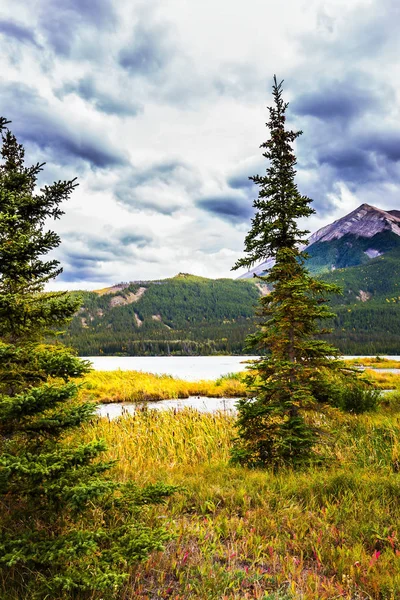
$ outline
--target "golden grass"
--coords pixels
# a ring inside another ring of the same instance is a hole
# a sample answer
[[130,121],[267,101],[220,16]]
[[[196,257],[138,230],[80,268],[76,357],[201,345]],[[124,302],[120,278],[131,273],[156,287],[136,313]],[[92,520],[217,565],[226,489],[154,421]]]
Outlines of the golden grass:
[[384,358],[378,357],[361,357],[359,358],[351,359],[344,361],[348,364],[352,366],[363,366],[373,368],[377,368],[400,369],[400,361],[392,360]]
[[[222,397],[240,397],[246,395],[246,387],[243,381],[244,374],[234,374],[222,377],[215,381],[207,381],[189,382],[166,375],[158,375],[135,371],[113,371],[109,372],[93,371],[81,380],[82,386],[80,393],[81,399],[88,399],[98,402],[140,402],[187,398],[191,396]],[[364,371],[364,375],[380,389],[400,389],[400,374],[390,373],[380,373],[369,368]]]
[[171,377],[167,375],[158,375],[134,371],[113,371],[109,372],[91,371],[82,381],[81,398],[104,402],[133,402],[154,401],[166,399],[185,398],[192,396],[223,397],[232,397],[243,396],[247,390],[240,376],[222,377],[215,381],[207,381],[189,382]]
[[185,490],[174,495],[165,508],[152,510],[149,520],[164,521],[175,536],[164,552],[153,554],[147,562],[133,569],[130,583],[121,594],[121,600],[168,598],[210,600],[245,599],[282,600],[386,600],[400,598],[400,434],[400,419],[395,402],[380,413],[353,416],[331,409],[326,415],[314,414],[311,419],[327,432],[321,451],[325,458],[324,467],[311,467],[299,472],[289,470],[278,473],[230,466],[228,460],[235,430],[233,417],[225,414],[201,414],[191,410],[141,413],[114,421],[99,419],[84,429],[84,438],[102,437],[108,442],[109,456],[119,460],[115,468],[115,476],[124,481],[133,480],[140,484],[158,481],[185,486]]
[[374,384],[374,386],[380,389],[398,389],[400,386],[400,373],[385,373],[377,372],[372,369],[366,369],[364,372],[365,376]]

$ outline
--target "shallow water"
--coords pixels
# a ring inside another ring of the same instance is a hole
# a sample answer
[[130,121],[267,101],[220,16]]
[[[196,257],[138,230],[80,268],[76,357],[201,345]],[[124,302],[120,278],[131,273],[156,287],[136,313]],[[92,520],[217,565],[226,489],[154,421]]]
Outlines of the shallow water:
[[[400,369],[392,368],[394,369],[377,368],[373,368],[373,370],[374,372],[387,373],[399,374],[400,373]],[[367,368],[369,368],[368,366]]]
[[[246,367],[246,362],[256,358],[255,356],[200,356],[188,357],[184,356],[126,357],[111,357],[103,356],[101,357],[84,357],[91,361],[94,369],[98,371],[129,370],[134,370],[157,374],[166,374],[189,381],[196,381],[204,379],[214,380],[221,376],[228,373],[244,371]],[[385,356],[384,358],[396,360],[400,360],[400,356]],[[347,356],[344,358],[363,358],[360,356]]]
[[106,417],[112,420],[127,414],[132,414],[137,410],[142,410],[143,405],[148,409],[163,410],[173,409],[176,410],[181,410],[185,408],[191,408],[201,412],[213,412],[222,411],[227,412],[234,411],[237,398],[214,398],[197,396],[193,396],[185,399],[176,399],[164,400],[157,402],[149,402],[144,405],[132,403],[111,403],[98,405],[97,412],[98,416]]
[[172,356],[138,357],[104,357],[83,357],[91,361],[94,369],[98,371],[131,370],[147,372],[147,373],[172,375],[173,377],[190,381],[196,381],[205,379],[214,380],[228,373],[244,371],[246,368],[246,362],[258,357],[252,356],[196,356],[192,357]]

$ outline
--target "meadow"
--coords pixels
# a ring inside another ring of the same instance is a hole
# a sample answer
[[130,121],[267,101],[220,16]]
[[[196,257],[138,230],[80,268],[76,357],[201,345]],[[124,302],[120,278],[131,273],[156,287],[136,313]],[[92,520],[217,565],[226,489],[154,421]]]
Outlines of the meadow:
[[[222,397],[239,397],[246,394],[246,386],[244,382],[244,373],[229,373],[214,381],[206,380],[194,382],[178,379],[165,375],[158,375],[136,371],[92,371],[81,380],[82,387],[80,392],[81,398],[88,399],[98,402],[141,402],[183,398],[191,396]],[[348,366],[359,367],[365,367],[364,375],[380,389],[397,389],[400,385],[400,375],[396,373],[382,373],[373,369],[380,368],[391,369],[400,368],[400,362],[377,358],[347,360]]]
[[[400,393],[395,391],[385,395],[377,411],[360,415],[347,414],[330,407],[322,413],[310,413],[309,418],[322,432],[319,461],[297,471],[251,470],[229,464],[231,444],[235,434],[234,418],[230,413],[202,414],[195,411],[143,411],[111,421],[100,417],[84,428],[84,439],[102,438],[107,441],[109,458],[118,459],[112,473],[121,481],[134,481],[140,486],[158,481],[179,486],[179,491],[172,496],[165,507],[149,508],[145,518],[151,524],[164,524],[171,537],[163,552],[153,553],[147,561],[132,568],[130,579],[121,594],[121,600],[152,600],[158,598],[212,600],[330,600],[342,598],[349,600],[397,600],[400,595]],[[245,389],[241,375],[229,376],[214,382],[189,383],[170,378],[124,372],[102,373],[96,372],[86,377],[82,395],[99,399],[106,393],[107,401],[184,397],[178,394],[239,395]],[[371,368],[368,376],[378,378],[380,386],[397,388],[400,378],[387,373],[374,373]]]
[[224,397],[237,397],[246,394],[246,387],[243,381],[243,374],[228,374],[214,381],[203,381],[191,382],[166,375],[158,375],[136,371],[92,371],[81,380],[80,398],[87,400],[91,400],[95,402],[135,402],[139,403],[169,399],[187,398],[191,396]]
[[84,429],[85,438],[101,437],[107,441],[109,456],[118,460],[113,473],[122,481],[132,480],[141,485],[158,481],[182,486],[164,508],[150,509],[146,518],[151,524],[163,522],[173,537],[163,552],[153,554],[147,561],[132,570],[131,579],[121,595],[122,600],[168,598],[177,600],[198,599],[328,600],[336,598],[394,600],[400,597],[400,436],[400,399],[398,393],[392,393],[378,412],[355,416],[330,409],[324,414],[313,414],[309,416],[324,432],[319,465],[311,465],[301,471],[286,470],[277,472],[246,469],[229,465],[230,446],[235,433],[233,417],[228,414],[201,414],[195,411],[149,411],[111,421],[99,419]]

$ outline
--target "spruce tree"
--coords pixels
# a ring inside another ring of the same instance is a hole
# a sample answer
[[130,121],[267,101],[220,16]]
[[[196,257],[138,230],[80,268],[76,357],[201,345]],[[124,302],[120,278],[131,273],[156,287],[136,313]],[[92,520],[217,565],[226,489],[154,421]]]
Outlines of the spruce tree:
[[63,326],[78,309],[79,301],[65,293],[43,291],[45,284],[62,272],[57,260],[45,260],[45,255],[60,244],[59,236],[54,231],[44,231],[46,221],[62,216],[61,204],[69,198],[76,185],[76,181],[60,181],[37,190],[37,178],[44,165],[24,166],[24,149],[8,129],[6,119],[0,118],[2,141],[0,176],[0,588],[1,599],[115,597],[128,575],[130,563],[146,557],[152,549],[159,548],[167,537],[164,530],[147,528],[139,518],[144,505],[162,502],[173,490],[160,484],[139,489],[132,485],[121,486],[106,475],[113,463],[100,458],[106,447],[102,440],[94,439],[89,442],[71,443],[71,431],[93,418],[95,406],[81,402],[77,399],[78,386],[73,380],[88,371],[90,366],[61,345],[45,343],[45,336]]
[[263,155],[269,162],[266,174],[250,177],[259,187],[259,194],[254,203],[255,213],[250,230],[245,240],[245,257],[238,260],[233,268],[250,267],[269,258],[274,258],[274,265],[268,273],[260,278],[272,291],[260,299],[258,331],[248,339],[250,347],[262,355],[253,363],[248,379],[251,397],[239,400],[238,435],[233,453],[233,459],[252,466],[288,464],[296,465],[310,459],[318,438],[318,432],[305,418],[306,411],[317,407],[317,396],[328,396],[326,370],[343,370],[343,364],[337,359],[339,351],[319,338],[331,330],[321,327],[321,322],[334,316],[325,302],[330,294],[340,293],[340,288],[312,277],[305,267],[306,253],[301,249],[309,232],[298,228],[297,221],[316,212],[310,207],[311,199],[300,194],[295,182],[296,160],[292,144],[303,132],[286,129],[286,112],[288,105],[282,99],[282,84],[274,76],[273,91],[274,105],[269,108],[269,120],[267,124],[271,137],[260,146],[265,150]]

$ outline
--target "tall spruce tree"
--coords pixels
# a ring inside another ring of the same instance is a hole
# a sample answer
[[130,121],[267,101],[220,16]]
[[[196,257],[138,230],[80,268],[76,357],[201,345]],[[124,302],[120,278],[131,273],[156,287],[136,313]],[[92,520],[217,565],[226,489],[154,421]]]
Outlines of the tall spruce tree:
[[340,293],[340,288],[325,283],[310,276],[305,266],[306,254],[301,248],[309,232],[298,228],[297,219],[311,216],[315,211],[310,207],[311,199],[300,194],[295,183],[296,165],[293,143],[303,132],[287,130],[285,113],[288,106],[282,99],[282,84],[274,76],[273,91],[274,105],[269,108],[269,120],[267,124],[271,138],[260,146],[265,149],[263,156],[270,162],[265,174],[249,177],[260,187],[258,197],[254,203],[255,213],[250,230],[245,240],[245,257],[238,260],[233,268],[250,267],[271,257],[275,262],[270,271],[260,279],[268,285],[272,292],[260,299],[258,332],[248,339],[250,347],[263,354],[252,366],[248,381],[252,397],[238,401],[239,414],[237,423],[239,435],[233,451],[233,459],[254,466],[296,464],[309,460],[318,438],[317,430],[306,421],[305,412],[317,406],[316,389],[319,396],[328,396],[326,370],[341,370],[344,364],[336,359],[340,351],[318,338],[329,330],[320,326],[321,321],[334,316],[326,304],[329,295]]
[[114,597],[127,577],[130,564],[147,556],[152,549],[159,548],[167,537],[164,530],[147,528],[140,518],[144,505],[162,502],[173,490],[160,484],[139,489],[132,485],[121,486],[105,475],[113,463],[99,458],[106,448],[100,439],[72,444],[70,432],[93,417],[94,405],[77,400],[78,385],[72,380],[88,371],[89,365],[63,346],[44,343],[45,334],[62,326],[77,310],[80,302],[64,293],[44,292],[44,285],[61,272],[57,260],[45,260],[44,255],[59,245],[60,239],[56,233],[44,230],[45,223],[62,215],[61,204],[69,198],[75,186],[75,181],[60,181],[36,191],[37,177],[43,165],[24,166],[24,148],[7,128],[8,122],[2,117],[0,124],[2,135],[2,162],[0,170],[0,594],[3,599]]

